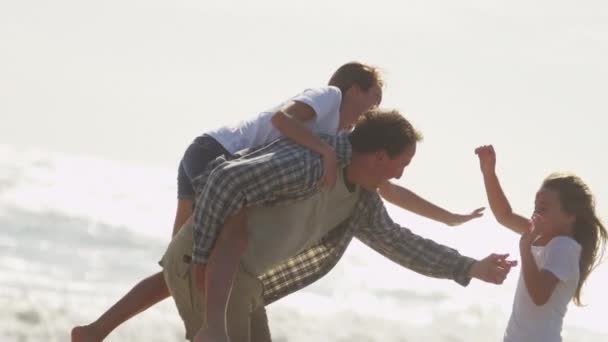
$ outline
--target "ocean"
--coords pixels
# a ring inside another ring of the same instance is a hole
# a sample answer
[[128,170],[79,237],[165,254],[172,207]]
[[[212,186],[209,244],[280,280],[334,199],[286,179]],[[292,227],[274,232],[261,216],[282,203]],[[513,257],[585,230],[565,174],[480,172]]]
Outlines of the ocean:
[[[175,169],[163,168],[0,145],[0,342],[50,341],[68,341],[71,327],[92,321],[140,280],[158,271],[157,262],[169,241],[175,204]],[[355,240],[337,267],[319,282],[268,307],[270,326],[274,341],[306,342],[313,341],[377,341],[474,342],[500,341],[509,316],[511,303],[519,270],[515,269],[502,287],[474,281],[465,289],[450,281],[426,278],[396,266]],[[184,332],[175,307],[169,299],[141,314],[114,331],[106,341],[182,341]],[[596,284],[589,293],[591,306],[581,309],[571,307],[563,333],[565,342],[608,341],[608,329],[602,321],[606,311],[600,300],[602,287],[608,284],[605,270],[601,269],[592,281]],[[458,247],[481,230],[483,225],[496,224],[487,216],[456,231],[403,213],[391,206],[390,211],[400,223],[416,226],[416,232]],[[480,257],[490,250],[486,245],[466,251]],[[516,238],[501,239],[496,248],[509,244],[516,251]]]

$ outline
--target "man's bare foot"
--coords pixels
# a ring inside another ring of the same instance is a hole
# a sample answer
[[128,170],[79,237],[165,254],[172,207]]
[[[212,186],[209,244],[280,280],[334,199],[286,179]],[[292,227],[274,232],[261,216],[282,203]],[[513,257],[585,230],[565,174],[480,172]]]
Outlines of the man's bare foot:
[[71,334],[71,342],[101,342],[103,339],[99,335],[95,328],[91,325],[84,326],[78,326],[72,329]]

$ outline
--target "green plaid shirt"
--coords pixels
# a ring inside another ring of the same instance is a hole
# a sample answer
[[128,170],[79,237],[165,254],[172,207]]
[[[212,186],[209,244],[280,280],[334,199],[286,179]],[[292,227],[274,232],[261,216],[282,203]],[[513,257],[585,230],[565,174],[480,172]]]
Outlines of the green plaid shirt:
[[[307,198],[319,190],[316,184],[322,173],[322,160],[318,154],[287,139],[283,138],[250,153],[236,155],[235,159],[227,160],[221,157],[210,163],[205,172],[192,181],[197,193],[194,215],[194,239],[193,262],[206,264],[215,241],[225,220],[243,207],[285,204]],[[379,195],[374,192],[362,191],[353,214],[316,244],[265,273],[260,278],[263,282],[265,303],[269,304],[314,282],[330,271],[342,256],[354,236],[386,257],[411,270],[430,277],[452,279],[465,287],[470,281],[468,270],[475,260],[461,255],[455,250],[414,234],[409,230],[392,221]],[[347,135],[331,136],[323,135],[322,139],[335,149],[340,167],[345,167],[350,161],[352,149]]]

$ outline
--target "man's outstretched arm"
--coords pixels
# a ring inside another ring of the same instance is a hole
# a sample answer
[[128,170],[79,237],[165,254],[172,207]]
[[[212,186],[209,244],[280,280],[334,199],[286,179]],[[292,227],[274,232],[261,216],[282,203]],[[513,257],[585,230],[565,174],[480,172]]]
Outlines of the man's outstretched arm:
[[360,211],[362,215],[362,225],[356,236],[363,242],[372,248],[393,261],[420,274],[437,278],[452,279],[464,286],[468,285],[472,277],[488,282],[499,284],[503,282],[513,264],[506,260],[506,255],[493,254],[480,261],[461,255],[456,250],[417,235],[392,221],[378,196],[372,195]]

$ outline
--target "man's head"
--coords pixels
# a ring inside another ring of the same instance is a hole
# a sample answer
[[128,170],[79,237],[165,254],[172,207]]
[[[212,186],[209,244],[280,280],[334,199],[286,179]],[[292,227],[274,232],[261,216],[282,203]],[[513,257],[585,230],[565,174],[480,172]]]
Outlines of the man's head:
[[349,173],[354,177],[353,181],[369,190],[374,190],[382,183],[393,178],[400,178],[404,169],[411,161],[415,154],[417,142],[422,140],[422,135],[397,110],[388,110],[374,109],[364,114],[357,123],[349,136],[353,151]]
[[330,80],[329,85],[336,86],[341,90],[342,96],[342,100],[340,110],[340,115],[339,130],[351,128],[361,115],[371,108],[380,104],[382,97],[383,80],[378,68],[357,62],[351,62],[343,65],[335,71]]

